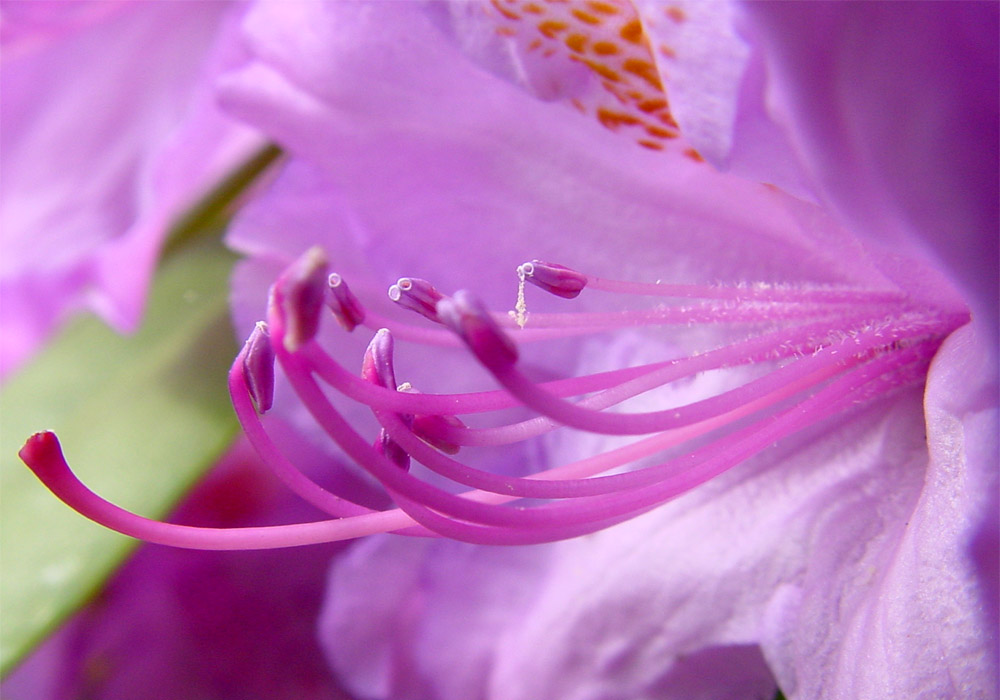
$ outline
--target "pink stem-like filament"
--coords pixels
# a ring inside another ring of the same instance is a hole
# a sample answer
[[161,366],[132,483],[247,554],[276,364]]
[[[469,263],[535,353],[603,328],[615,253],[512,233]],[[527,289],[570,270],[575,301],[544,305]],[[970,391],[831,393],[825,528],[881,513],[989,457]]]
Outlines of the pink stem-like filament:
[[[325,254],[315,248],[289,267],[273,286],[267,324],[259,324],[229,371],[229,391],[240,425],[263,461],[292,492],[335,519],[289,525],[249,528],[202,528],[159,522],[129,512],[95,495],[72,474],[54,433],[36,433],[21,450],[21,457],[55,495],[88,518],[119,532],[152,542],[196,549],[265,549],[343,540],[381,532],[450,538],[480,544],[509,545],[548,542],[594,532],[639,515],[698,486],[795,433],[920,380],[942,339],[965,319],[930,309],[916,309],[898,292],[826,287],[649,284],[608,280],[537,260],[521,267],[522,277],[568,301],[590,288],[620,294],[711,301],[607,313],[529,314],[519,319],[486,311],[463,292],[447,298],[424,280],[403,277],[394,288],[398,301],[443,326],[400,324],[365,308],[338,274],[327,275]],[[756,335],[697,354],[641,366],[540,383],[532,382],[518,366],[518,344],[629,327],[666,324],[763,326]],[[261,416],[270,408],[275,360],[312,418],[346,455],[378,482],[399,508],[377,512],[308,478],[274,443]],[[462,446],[502,446],[536,437],[563,425],[599,434],[644,436],[632,443],[521,478],[488,472],[449,455]],[[420,393],[395,385],[390,332],[405,340],[433,346],[467,347],[500,386],[497,390],[458,394]],[[607,412],[608,407],[705,371],[776,362],[768,372],[733,389],[681,406],[638,413]],[[344,329],[382,328],[366,354],[361,376],[342,367],[315,339],[324,302]],[[369,406],[382,430],[374,445],[337,411],[318,381],[341,395]],[[468,428],[454,416],[495,411],[523,406],[538,414],[529,420],[486,428]],[[411,459],[470,492],[456,493],[433,484],[408,471]]]

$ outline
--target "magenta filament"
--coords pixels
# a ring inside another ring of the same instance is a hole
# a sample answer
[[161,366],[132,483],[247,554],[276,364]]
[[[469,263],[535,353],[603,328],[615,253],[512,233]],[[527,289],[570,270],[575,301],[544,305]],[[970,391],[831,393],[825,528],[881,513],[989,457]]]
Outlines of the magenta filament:
[[[383,532],[501,545],[549,542],[594,532],[644,513],[765,452],[777,442],[921,381],[942,339],[967,320],[963,316],[915,305],[898,290],[753,284],[693,285],[614,281],[586,274],[557,264],[532,261],[518,269],[520,279],[566,300],[567,313],[531,315],[520,303],[516,313],[491,313],[468,291],[446,296],[424,279],[402,278],[390,288],[390,299],[433,322],[390,319],[369,311],[338,273],[329,274],[323,252],[314,248],[288,268],[272,287],[266,321],[257,324],[230,370],[229,386],[235,412],[252,445],[286,486],[330,519],[288,526],[229,529],[193,528],[158,522],[124,511],[88,490],[70,471],[54,433],[42,432],[30,438],[19,454],[54,495],[90,519],[131,536],[172,546],[208,549],[248,549],[293,546],[352,538]],[[524,343],[653,326],[710,329],[721,340],[675,359],[538,383],[523,366]],[[397,507],[374,511],[351,493],[330,491],[309,478],[271,439],[268,429],[277,366],[314,422],[347,458],[379,484]],[[499,473],[476,467],[477,449],[502,449],[566,427],[604,435],[633,436],[630,443],[525,476],[517,463]],[[397,384],[394,354],[412,352],[412,344],[467,349],[493,384],[473,393],[444,394]],[[744,372],[753,376],[737,386],[684,404],[624,412],[621,404],[706,372]],[[325,309],[344,330],[377,329],[366,352],[351,369],[339,363],[317,340]],[[471,427],[460,417],[520,407],[534,416],[514,422],[495,420],[490,427]],[[576,297],[593,293],[616,295],[619,311],[596,313],[573,311]],[[360,403],[373,415],[377,427],[358,428],[336,406],[343,401]]]

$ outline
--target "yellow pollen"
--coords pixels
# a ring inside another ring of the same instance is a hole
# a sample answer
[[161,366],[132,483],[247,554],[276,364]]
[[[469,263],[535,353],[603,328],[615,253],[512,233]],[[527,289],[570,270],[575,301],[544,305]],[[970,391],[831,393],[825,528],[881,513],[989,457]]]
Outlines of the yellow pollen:
[[510,315],[516,322],[521,329],[525,328],[527,317],[527,313],[525,297],[525,274],[520,265],[517,270],[518,278],[518,288],[516,302],[514,311],[510,312]]

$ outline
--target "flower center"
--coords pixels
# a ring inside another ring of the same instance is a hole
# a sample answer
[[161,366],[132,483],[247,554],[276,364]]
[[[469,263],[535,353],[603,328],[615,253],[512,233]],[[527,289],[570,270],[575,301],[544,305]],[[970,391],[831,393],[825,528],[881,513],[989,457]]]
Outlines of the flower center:
[[[254,447],[290,489],[335,519],[280,527],[219,530],[163,524],[123,511],[87,490],[70,472],[53,433],[38,433],[22,448],[21,457],[56,495],[92,519],[139,538],[182,547],[229,549],[293,546],[391,531],[414,536],[442,536],[481,544],[530,544],[579,536],[622,522],[683,494],[797,432],[922,380],[941,341],[967,319],[951,313],[916,306],[898,291],[754,284],[701,286],[609,280],[536,259],[517,269],[521,287],[517,306],[512,313],[491,313],[468,291],[445,296],[426,280],[403,278],[389,289],[389,299],[427,319],[411,326],[368,310],[338,273],[329,274],[324,253],[314,248],[288,268],[272,287],[267,323],[259,322],[231,368],[229,383],[236,414]],[[672,325],[737,327],[740,339],[656,363],[539,383],[524,374],[520,358],[524,344],[622,329]],[[311,481],[273,444],[262,416],[272,405],[275,360],[312,418],[346,455],[378,481],[399,508],[377,513]],[[633,436],[628,444],[523,477],[490,472],[457,457],[460,450],[514,445],[565,427],[611,436]],[[394,337],[432,346],[464,346],[496,382],[497,390],[456,394],[421,393],[408,384],[397,385],[393,361]],[[684,405],[643,412],[611,411],[624,402],[706,371],[755,368],[756,377],[725,391]],[[324,305],[346,331],[368,328],[376,331],[361,362],[360,375],[343,367],[316,341]],[[530,313],[524,299],[524,282],[573,303],[582,294],[611,294],[622,300],[620,312]],[[378,434],[365,436],[337,410],[326,393],[331,390],[367,406],[379,424]],[[473,428],[458,416],[491,413],[519,406],[536,413],[531,419]],[[643,297],[660,302],[649,308],[629,308]],[[442,477],[456,488],[438,486]]]

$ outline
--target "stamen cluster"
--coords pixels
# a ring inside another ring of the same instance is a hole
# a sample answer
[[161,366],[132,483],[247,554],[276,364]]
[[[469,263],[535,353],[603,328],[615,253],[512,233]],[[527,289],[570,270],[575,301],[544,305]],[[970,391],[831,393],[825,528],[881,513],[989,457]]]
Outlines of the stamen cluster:
[[[56,495],[91,519],[135,537],[182,547],[232,549],[294,546],[390,531],[413,536],[442,536],[480,544],[528,544],[560,540],[593,532],[637,516],[698,486],[795,433],[890,392],[921,381],[940,342],[966,319],[913,304],[901,292],[831,287],[650,284],[602,279],[536,259],[518,268],[519,279],[568,300],[590,291],[673,300],[652,308],[603,313],[525,314],[521,301],[516,315],[491,313],[468,291],[446,296],[425,280],[404,277],[388,290],[391,300],[438,324],[439,328],[399,323],[368,310],[338,273],[330,273],[324,252],[313,248],[286,270],[272,287],[266,322],[258,323],[230,369],[229,385],[235,411],[249,439],[265,461],[294,492],[333,518],[323,521],[265,528],[216,529],[187,527],[151,521],[118,508],[90,492],[71,473],[53,433],[36,433],[20,452],[23,459]],[[763,329],[748,337],[699,353],[640,366],[539,383],[528,378],[519,363],[521,344],[630,327],[675,324],[739,324]],[[276,446],[262,417],[272,406],[275,361],[314,420],[340,449],[384,488],[398,508],[377,512],[309,479]],[[457,458],[461,449],[511,445],[565,427],[606,435],[638,436],[633,443],[523,477],[488,472]],[[407,384],[397,385],[393,362],[394,337],[435,345],[464,345],[497,382],[497,390],[460,394],[419,393]],[[762,365],[769,371],[728,391],[681,406],[639,413],[608,410],[626,401],[704,371]],[[345,331],[375,330],[356,374],[340,364],[316,340],[325,306]],[[363,435],[333,406],[324,387],[367,406],[379,424],[378,435]],[[485,428],[469,428],[459,416],[494,412],[521,405],[538,414],[529,420]],[[444,488],[411,470],[411,461],[468,491]]]

